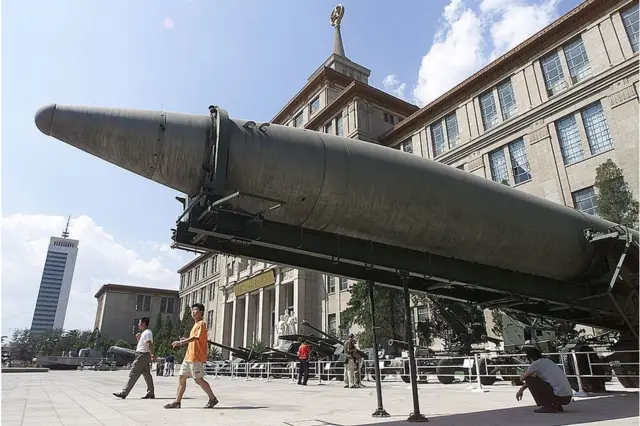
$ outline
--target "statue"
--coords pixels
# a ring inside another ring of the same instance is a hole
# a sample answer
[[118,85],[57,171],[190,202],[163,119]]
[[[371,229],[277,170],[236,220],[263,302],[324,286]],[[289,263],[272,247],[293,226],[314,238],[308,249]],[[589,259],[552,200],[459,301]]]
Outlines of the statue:
[[282,318],[286,325],[287,323],[288,325],[289,315],[289,310],[287,309],[286,308],[283,314],[283,318]]
[[96,350],[100,350],[101,336],[100,330],[96,327],[94,331],[95,335],[95,339],[94,348]]
[[335,27],[339,27],[344,14],[345,7],[342,4],[338,4],[333,10],[330,16],[330,20],[331,26]]
[[277,347],[280,347],[283,341],[282,339],[279,339],[279,337],[286,335],[286,331],[287,327],[286,328],[286,323],[284,320],[284,315],[281,315],[278,323],[277,330],[277,338],[276,336],[277,342]]
[[293,312],[292,312],[290,317],[287,322],[288,334],[293,335],[297,334],[297,319]]

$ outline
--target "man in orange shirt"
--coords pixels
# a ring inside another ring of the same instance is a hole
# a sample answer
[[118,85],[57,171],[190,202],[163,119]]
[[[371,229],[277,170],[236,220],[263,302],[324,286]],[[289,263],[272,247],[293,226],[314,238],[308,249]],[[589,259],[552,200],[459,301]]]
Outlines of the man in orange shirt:
[[[298,351],[299,364],[298,383],[300,385],[307,385],[308,378],[309,374],[309,361],[310,349],[305,340],[301,338],[300,345]],[[304,380],[302,379],[304,375]]]
[[204,313],[204,305],[197,303],[192,306],[191,314],[194,320],[194,325],[191,330],[190,335],[188,339],[183,338],[179,341],[171,343],[174,348],[183,346],[188,344],[187,352],[181,366],[176,400],[173,402],[164,406],[165,409],[181,408],[181,400],[184,394],[186,388],[187,378],[193,377],[195,381],[207,394],[209,398],[208,402],[204,408],[212,408],[218,403],[218,399],[214,395],[208,382],[204,380],[204,367],[207,360],[208,344],[206,323],[202,320]]

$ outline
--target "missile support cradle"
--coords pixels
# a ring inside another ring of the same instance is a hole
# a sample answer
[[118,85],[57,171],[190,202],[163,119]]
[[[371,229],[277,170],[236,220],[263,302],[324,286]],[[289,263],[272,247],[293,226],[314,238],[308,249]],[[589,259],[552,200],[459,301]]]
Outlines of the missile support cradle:
[[126,169],[186,194],[185,208],[173,232],[174,247],[201,252],[219,252],[401,288],[403,277],[407,277],[409,289],[491,308],[501,308],[618,331],[622,334],[614,349],[638,349],[638,232],[450,167],[446,165],[370,143],[285,126],[232,119],[219,107],[211,107],[209,115],[49,105],[36,112],[36,125],[44,133]]

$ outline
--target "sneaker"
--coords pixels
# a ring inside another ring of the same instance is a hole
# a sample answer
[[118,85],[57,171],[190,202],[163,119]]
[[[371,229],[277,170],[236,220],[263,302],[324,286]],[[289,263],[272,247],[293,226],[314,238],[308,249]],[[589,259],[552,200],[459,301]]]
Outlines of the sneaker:
[[214,408],[219,402],[217,398],[215,396],[213,399],[209,400],[207,404],[203,407],[206,408]]
[[165,405],[164,408],[167,409],[181,408],[181,403],[177,402],[173,401],[175,402],[170,403]]
[[125,396],[124,394],[120,392],[118,393],[113,393],[114,396],[119,398],[124,399],[126,398],[126,394]]

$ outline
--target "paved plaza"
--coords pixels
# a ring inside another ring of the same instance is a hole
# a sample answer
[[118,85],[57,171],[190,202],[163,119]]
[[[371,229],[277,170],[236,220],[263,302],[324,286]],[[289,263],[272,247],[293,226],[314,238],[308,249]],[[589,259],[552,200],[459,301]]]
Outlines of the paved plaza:
[[[55,425],[174,425],[178,424],[263,425],[313,426],[318,425],[368,425],[372,424],[403,425],[412,408],[410,386],[401,382],[383,382],[384,407],[392,416],[386,419],[372,419],[371,414],[376,408],[375,383],[365,381],[366,389],[344,389],[341,382],[331,382],[320,387],[314,380],[305,387],[292,384],[287,380],[275,380],[268,382],[258,379],[251,380],[207,377],[221,403],[215,409],[202,409],[207,397],[194,382],[189,382],[181,410],[165,410],[162,406],[174,399],[177,377],[154,377],[157,400],[139,400],[146,390],[142,377],[127,400],[116,399],[111,393],[121,390],[126,381],[128,372],[64,371],[51,371],[47,373],[2,374],[2,426]],[[606,395],[575,399],[562,414],[533,414],[533,402],[528,391],[521,403],[515,400],[516,388],[502,382],[490,387],[487,393],[473,393],[466,382],[446,386],[435,382],[419,386],[421,410],[429,419],[429,424],[465,426],[498,425],[573,425],[585,424],[614,425],[638,424],[638,392],[622,392],[622,386],[615,384],[608,387],[613,391]]]

